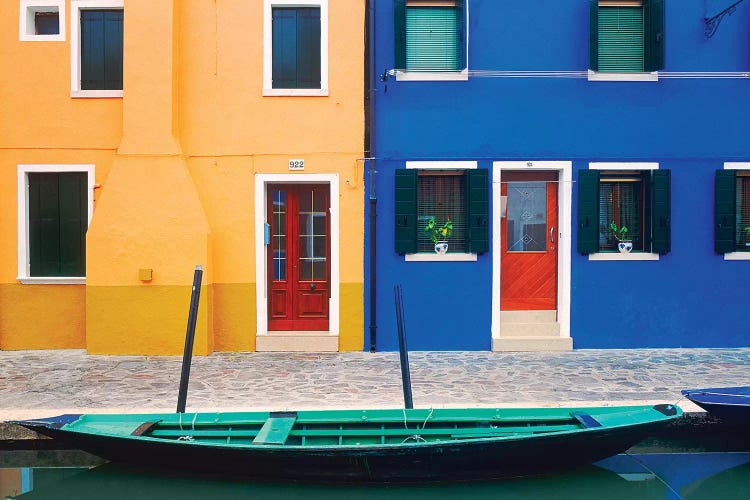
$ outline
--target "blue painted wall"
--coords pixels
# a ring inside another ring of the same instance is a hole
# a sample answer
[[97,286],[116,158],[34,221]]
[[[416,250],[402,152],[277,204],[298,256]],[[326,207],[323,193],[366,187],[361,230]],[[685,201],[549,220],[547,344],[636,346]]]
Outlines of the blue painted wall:
[[[467,82],[398,82],[392,77],[377,83],[374,108],[377,223],[377,346],[380,351],[397,349],[392,285],[403,284],[409,349],[417,350],[490,350],[492,253],[480,255],[477,262],[437,263],[408,263],[393,251],[393,171],[411,160],[476,160],[481,168],[492,169],[492,161],[525,160],[573,160],[573,178],[592,161],[649,161],[672,170],[672,251],[655,262],[594,262],[576,252],[577,188],[573,185],[571,331],[575,348],[694,347],[733,347],[750,345],[750,295],[745,291],[750,280],[750,261],[727,261],[713,251],[713,175],[727,161],[750,161],[750,79],[660,78],[659,82],[590,82],[585,78],[492,78],[471,76]],[[531,0],[524,2],[469,0],[469,69],[492,71],[584,71],[588,68],[589,0]],[[729,0],[666,0],[666,72],[750,72],[750,3],[739,5],[733,15],[725,18],[713,38],[705,39],[703,19],[734,3]],[[375,66],[379,72],[394,67],[392,0],[377,0],[376,5],[376,37]],[[366,297],[368,319],[371,297]]]

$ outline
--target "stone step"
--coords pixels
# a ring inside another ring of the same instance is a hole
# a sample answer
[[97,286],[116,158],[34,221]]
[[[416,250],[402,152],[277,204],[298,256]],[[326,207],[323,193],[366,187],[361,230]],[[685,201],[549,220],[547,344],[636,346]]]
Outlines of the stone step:
[[541,351],[572,351],[572,338],[568,337],[545,337],[514,337],[509,338],[505,337],[492,339],[492,350],[496,352],[518,352]]
[[531,323],[519,323],[513,322],[507,323],[501,322],[500,327],[500,337],[560,337],[560,324],[555,322]]
[[501,323],[543,323],[548,322],[553,323],[557,321],[557,311],[553,310],[529,310],[525,311],[501,311],[500,318]]

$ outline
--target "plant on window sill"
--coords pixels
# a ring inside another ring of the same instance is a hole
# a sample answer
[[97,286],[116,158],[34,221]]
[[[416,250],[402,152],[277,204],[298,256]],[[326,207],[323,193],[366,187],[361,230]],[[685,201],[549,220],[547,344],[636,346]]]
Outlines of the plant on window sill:
[[617,224],[613,220],[609,227],[609,230],[613,236],[618,242],[618,250],[622,253],[630,253],[633,247],[632,239],[628,237],[628,228],[624,225],[618,228]]
[[445,222],[440,226],[438,226],[435,217],[430,216],[424,229],[429,235],[431,240],[434,244],[435,253],[444,254],[448,251],[448,244],[447,239],[452,235],[453,225],[449,215]]
[[747,226],[743,228],[745,243],[744,242],[745,247],[750,247],[750,226]]

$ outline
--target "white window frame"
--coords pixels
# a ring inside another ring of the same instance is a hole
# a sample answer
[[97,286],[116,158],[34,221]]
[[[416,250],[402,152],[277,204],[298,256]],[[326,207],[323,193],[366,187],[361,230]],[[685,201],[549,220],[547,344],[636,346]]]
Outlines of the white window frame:
[[501,184],[503,171],[558,171],[558,240],[557,322],[560,326],[560,338],[571,338],[570,318],[571,300],[572,218],[572,161],[494,161],[493,166],[492,189],[492,222],[493,226],[492,239],[492,296],[491,327],[493,339],[501,339],[501,265],[502,223]]
[[[264,0],[264,21],[263,44],[264,57],[263,68],[263,96],[328,96],[328,64],[329,60],[328,49],[328,0]],[[273,7],[316,7],[320,8],[321,23],[320,27],[321,31],[320,49],[321,57],[321,89],[276,89],[272,87],[272,68],[273,48],[272,11]]]
[[98,9],[124,10],[124,0],[71,0],[71,21],[70,25],[71,63],[71,97],[76,98],[115,98],[123,96],[123,90],[81,90],[81,45],[80,22],[81,10]]
[[466,0],[465,7],[464,29],[465,37],[464,49],[465,53],[466,68],[460,71],[436,71],[432,72],[428,71],[425,72],[421,71],[409,71],[398,69],[396,71],[396,81],[467,81],[469,78],[469,50],[468,52],[470,34],[469,33],[469,16],[470,2]]
[[[65,0],[20,0],[19,19],[19,41],[65,41],[66,28],[65,5]],[[39,35],[35,34],[35,14],[39,12],[58,12],[59,33],[55,35]]]
[[255,266],[256,298],[256,336],[261,337],[268,337],[268,284],[267,245],[265,241],[265,226],[267,219],[267,185],[272,184],[328,184],[330,191],[330,272],[329,331],[315,332],[289,332],[293,335],[300,336],[315,334],[333,337],[339,337],[340,322],[340,221],[339,178],[338,174],[255,174]]
[[86,280],[85,276],[81,277],[30,277],[29,238],[28,173],[86,172],[87,177],[88,221],[87,228],[90,224],[93,216],[95,180],[95,165],[91,164],[19,164],[17,170],[18,220],[18,271],[17,280],[23,284],[85,284]]
[[[741,170],[750,171],[750,162],[725,162],[723,168],[726,170]],[[734,252],[728,252],[724,254],[724,260],[750,260],[750,252],[740,252],[736,251]]]
[[[588,260],[593,261],[658,261],[660,257],[658,253],[648,252],[632,252],[628,253],[612,252],[596,252],[588,255]],[[589,164],[589,169],[605,171],[610,170],[631,170],[635,171],[656,170],[659,168],[659,163],[653,162],[593,162]]]
[[[404,262],[470,262],[477,261],[477,253],[450,253],[442,254],[421,252],[423,253],[418,253],[404,254]],[[432,170],[462,170],[477,169],[479,164],[475,161],[406,161],[405,169]]]

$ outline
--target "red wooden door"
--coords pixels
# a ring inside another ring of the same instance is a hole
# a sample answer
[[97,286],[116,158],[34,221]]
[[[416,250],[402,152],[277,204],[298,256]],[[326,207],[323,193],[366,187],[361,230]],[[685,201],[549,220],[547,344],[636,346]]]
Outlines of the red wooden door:
[[271,228],[271,241],[268,247],[269,290],[268,325],[269,331],[326,331],[329,327],[330,265],[330,234],[329,189],[327,185],[296,184],[269,185],[267,213]]
[[557,269],[558,265],[557,244],[558,227],[557,184],[557,172],[503,172],[502,177],[501,196],[507,196],[506,215],[502,218],[501,257],[501,310],[555,310],[557,306]]

